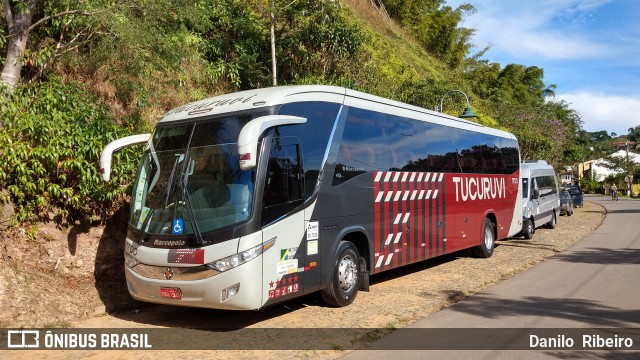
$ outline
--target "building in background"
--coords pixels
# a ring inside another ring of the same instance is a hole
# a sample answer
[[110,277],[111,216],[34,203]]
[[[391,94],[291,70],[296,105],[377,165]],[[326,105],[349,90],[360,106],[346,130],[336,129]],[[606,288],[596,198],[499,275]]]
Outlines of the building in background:
[[[622,173],[624,171],[617,171],[608,167],[607,166],[607,160],[603,158],[591,160],[578,164],[578,179],[585,178],[589,178],[600,182],[605,180],[610,175],[614,175]],[[623,158],[628,157],[628,160],[640,165],[640,154],[634,153],[625,149],[623,150],[618,150],[609,156]]]
[[561,185],[566,186],[564,185],[569,185],[574,184],[577,179],[576,178],[574,171],[572,167],[568,166],[563,169],[559,174],[561,182]]

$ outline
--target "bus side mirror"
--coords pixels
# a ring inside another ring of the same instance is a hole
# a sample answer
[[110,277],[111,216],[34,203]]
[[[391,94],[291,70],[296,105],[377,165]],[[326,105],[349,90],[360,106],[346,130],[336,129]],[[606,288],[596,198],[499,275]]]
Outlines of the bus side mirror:
[[538,199],[540,196],[539,191],[538,189],[534,189],[533,192],[533,199]]
[[286,125],[299,124],[306,123],[307,119],[302,117],[283,115],[268,115],[253,119],[246,124],[241,130],[238,139],[238,149],[240,169],[247,170],[256,166],[257,156],[257,148],[258,140],[264,131],[272,127]]
[[100,157],[100,168],[102,176],[103,181],[109,181],[110,177],[112,158],[113,153],[125,147],[143,143],[148,142],[152,134],[140,134],[125,137],[115,140],[109,143],[103,150]]

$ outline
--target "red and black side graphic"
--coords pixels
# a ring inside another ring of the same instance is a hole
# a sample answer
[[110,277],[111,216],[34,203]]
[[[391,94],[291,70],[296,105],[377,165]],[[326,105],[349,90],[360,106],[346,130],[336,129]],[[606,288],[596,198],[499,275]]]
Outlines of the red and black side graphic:
[[445,204],[444,173],[392,172],[374,172],[374,273],[440,255],[445,253]]

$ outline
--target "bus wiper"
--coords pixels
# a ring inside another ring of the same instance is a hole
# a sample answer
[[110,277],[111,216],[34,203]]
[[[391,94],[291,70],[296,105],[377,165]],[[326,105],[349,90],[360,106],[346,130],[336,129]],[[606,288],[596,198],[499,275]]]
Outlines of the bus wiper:
[[186,172],[182,177],[180,185],[182,188],[183,197],[185,204],[186,209],[193,228],[194,233],[196,236],[196,240],[200,245],[204,245],[204,241],[197,222],[195,217],[188,189],[188,175]]
[[177,166],[180,161],[180,158],[184,155],[182,154],[175,154],[176,158],[173,165],[169,178],[167,182],[167,191],[164,206],[165,209],[168,205],[169,199],[171,198],[172,192],[170,189],[173,189],[174,187],[173,183]]

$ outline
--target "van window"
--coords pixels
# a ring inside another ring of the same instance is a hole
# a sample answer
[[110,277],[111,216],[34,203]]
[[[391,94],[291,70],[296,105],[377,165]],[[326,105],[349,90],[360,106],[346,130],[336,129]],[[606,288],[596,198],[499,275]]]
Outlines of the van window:
[[541,198],[548,196],[552,196],[557,194],[558,190],[556,184],[554,176],[541,176],[536,178],[536,182],[539,193]]
[[524,200],[529,198],[529,179],[527,178],[522,178],[522,190]]

